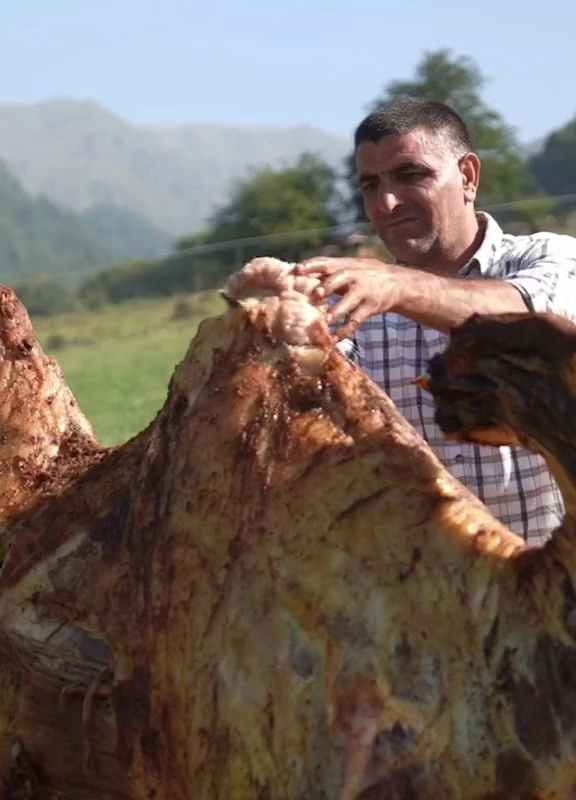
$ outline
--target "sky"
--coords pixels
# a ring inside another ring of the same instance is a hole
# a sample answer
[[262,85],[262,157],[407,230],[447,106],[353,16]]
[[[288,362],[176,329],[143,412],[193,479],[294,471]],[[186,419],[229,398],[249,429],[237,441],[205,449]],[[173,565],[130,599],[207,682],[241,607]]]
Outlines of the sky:
[[0,103],[29,103],[55,97],[92,98],[133,123],[161,125],[209,123],[273,126],[310,124],[348,137],[388,80],[410,78],[424,51],[444,48],[475,59],[488,80],[483,97],[515,127],[522,142],[531,142],[576,115],[576,3],[566,0],[533,3],[534,14],[526,0],[484,0],[479,4],[458,0],[407,0],[393,3],[383,0],[234,0],[22,0],[2,5]]

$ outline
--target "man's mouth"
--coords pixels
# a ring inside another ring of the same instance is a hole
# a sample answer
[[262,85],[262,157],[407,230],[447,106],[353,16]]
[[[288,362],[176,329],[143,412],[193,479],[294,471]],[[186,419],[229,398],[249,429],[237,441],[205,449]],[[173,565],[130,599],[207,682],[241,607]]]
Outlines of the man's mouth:
[[395,229],[402,226],[416,222],[416,218],[400,218],[398,219],[392,220],[385,225],[386,230],[391,229]]

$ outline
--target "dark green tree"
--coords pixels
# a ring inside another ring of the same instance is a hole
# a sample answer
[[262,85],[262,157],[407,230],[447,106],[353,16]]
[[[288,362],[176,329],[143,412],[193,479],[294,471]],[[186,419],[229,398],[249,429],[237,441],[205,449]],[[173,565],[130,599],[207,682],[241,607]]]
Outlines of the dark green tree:
[[295,257],[299,251],[319,246],[324,236],[316,231],[336,226],[340,219],[342,203],[337,187],[337,176],[335,171],[314,153],[304,153],[294,166],[282,169],[262,169],[235,183],[229,203],[216,211],[209,222],[209,233],[205,240],[215,242],[280,234],[284,235],[281,241],[271,241],[244,250],[244,257],[253,257],[262,246],[267,254],[286,258]]
[[539,188],[552,196],[572,194],[576,193],[576,117],[564,126],[548,135],[541,150],[533,155],[528,162],[528,168],[532,178]]
[[18,280],[12,287],[19,299],[32,317],[43,317],[54,316],[79,309],[81,305],[76,295],[65,283],[49,277],[37,276]]
[[[453,56],[449,50],[441,49],[424,53],[412,80],[393,80],[386,85],[383,93],[369,107],[369,112],[388,102],[404,96],[423,97],[446,103],[461,115],[469,128],[474,148],[482,160],[481,183],[479,201],[484,204],[515,200],[527,192],[530,184],[526,168],[515,133],[498,112],[487,105],[481,96],[486,80],[476,63],[466,56]],[[365,220],[361,198],[356,188],[354,154],[350,154],[346,163],[346,170],[352,193],[352,204],[359,220]]]

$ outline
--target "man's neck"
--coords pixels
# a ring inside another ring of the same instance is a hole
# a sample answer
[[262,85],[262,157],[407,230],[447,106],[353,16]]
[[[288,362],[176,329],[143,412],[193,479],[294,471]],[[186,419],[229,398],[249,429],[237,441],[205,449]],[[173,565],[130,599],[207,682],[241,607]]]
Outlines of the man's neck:
[[486,221],[480,217],[475,216],[471,222],[466,237],[462,237],[459,243],[454,245],[449,253],[445,252],[434,254],[430,261],[418,268],[430,273],[445,276],[452,276],[457,274],[474,256],[483,242],[486,232]]

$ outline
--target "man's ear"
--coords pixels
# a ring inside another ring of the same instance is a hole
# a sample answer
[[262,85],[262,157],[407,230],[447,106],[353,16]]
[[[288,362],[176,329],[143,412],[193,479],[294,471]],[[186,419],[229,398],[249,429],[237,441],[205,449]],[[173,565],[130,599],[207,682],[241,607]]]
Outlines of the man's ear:
[[460,159],[459,164],[462,180],[465,199],[469,202],[474,202],[477,195],[480,177],[481,167],[481,162],[477,155],[473,152],[469,152]]

